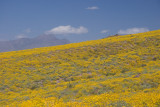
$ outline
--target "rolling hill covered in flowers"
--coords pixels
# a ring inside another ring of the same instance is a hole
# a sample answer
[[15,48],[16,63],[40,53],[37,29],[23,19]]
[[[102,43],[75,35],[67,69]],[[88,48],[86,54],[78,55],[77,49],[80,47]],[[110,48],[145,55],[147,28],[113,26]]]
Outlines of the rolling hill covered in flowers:
[[107,107],[105,106],[114,107],[123,107],[121,106],[130,107],[142,107],[140,106],[149,107],[160,107],[160,30],[128,35],[118,36],[112,36],[102,39],[64,45],[49,47],[31,49],[18,51],[6,52],[0,53],[0,106],[13,107],[87,107]]

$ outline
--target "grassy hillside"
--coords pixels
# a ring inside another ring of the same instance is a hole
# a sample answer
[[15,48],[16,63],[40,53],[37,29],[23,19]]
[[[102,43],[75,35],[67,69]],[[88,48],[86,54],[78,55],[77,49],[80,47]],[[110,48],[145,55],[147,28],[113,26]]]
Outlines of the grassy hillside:
[[62,107],[67,107],[74,106],[72,107],[93,106],[97,107],[108,106],[115,106],[120,107],[124,106],[128,107],[137,106],[156,106],[160,106],[160,30],[159,30],[136,34],[121,36],[113,36],[103,39],[57,46],[10,52],[0,53],[0,106],[7,106],[12,107],[16,106],[21,107],[41,107],[45,106]]

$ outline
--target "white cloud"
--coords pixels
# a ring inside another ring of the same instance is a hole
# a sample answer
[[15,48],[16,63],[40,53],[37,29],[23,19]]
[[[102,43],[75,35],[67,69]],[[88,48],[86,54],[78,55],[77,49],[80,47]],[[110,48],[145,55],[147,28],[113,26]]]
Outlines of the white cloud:
[[91,10],[96,10],[100,9],[96,6],[91,6],[93,7],[89,7],[86,9]]
[[118,34],[133,34],[137,33],[146,32],[150,30],[146,28],[128,28],[130,29],[122,30],[118,31]]
[[16,36],[17,39],[26,38],[27,38],[27,36],[23,34],[20,34]]
[[102,30],[101,33],[104,34],[110,31],[108,30]]
[[26,34],[27,33],[30,33],[31,31],[31,29],[29,28],[27,29],[25,29]]
[[44,33],[49,34],[57,34],[61,35],[72,34],[81,34],[88,33],[88,29],[82,26],[81,26],[77,28],[70,26],[72,25],[69,25],[65,26],[59,26],[52,29]]

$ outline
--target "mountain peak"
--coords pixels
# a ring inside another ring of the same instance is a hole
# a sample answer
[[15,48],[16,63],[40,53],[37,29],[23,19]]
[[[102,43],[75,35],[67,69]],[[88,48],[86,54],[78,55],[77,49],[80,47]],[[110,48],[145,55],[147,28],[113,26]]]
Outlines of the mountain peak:
[[4,52],[11,51],[20,50],[29,49],[43,47],[53,46],[57,45],[61,45],[65,44],[70,43],[67,39],[59,39],[57,38],[53,35],[47,35],[43,34],[45,35],[41,35],[34,38],[22,38],[14,40],[6,41],[0,41],[0,52]]

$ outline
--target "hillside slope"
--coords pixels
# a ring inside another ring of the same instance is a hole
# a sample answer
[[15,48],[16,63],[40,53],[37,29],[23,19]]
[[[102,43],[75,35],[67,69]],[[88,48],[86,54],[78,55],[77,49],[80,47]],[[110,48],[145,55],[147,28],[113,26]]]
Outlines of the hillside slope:
[[39,107],[48,106],[62,107],[69,106],[77,107],[80,106],[116,106],[120,107],[124,106],[128,107],[137,106],[160,106],[160,30],[159,30],[136,34],[120,36],[110,37],[103,39],[57,46],[40,48],[9,52],[0,53],[0,97],[0,104],[3,105],[24,107],[28,107],[29,104],[30,107],[41,106]]

